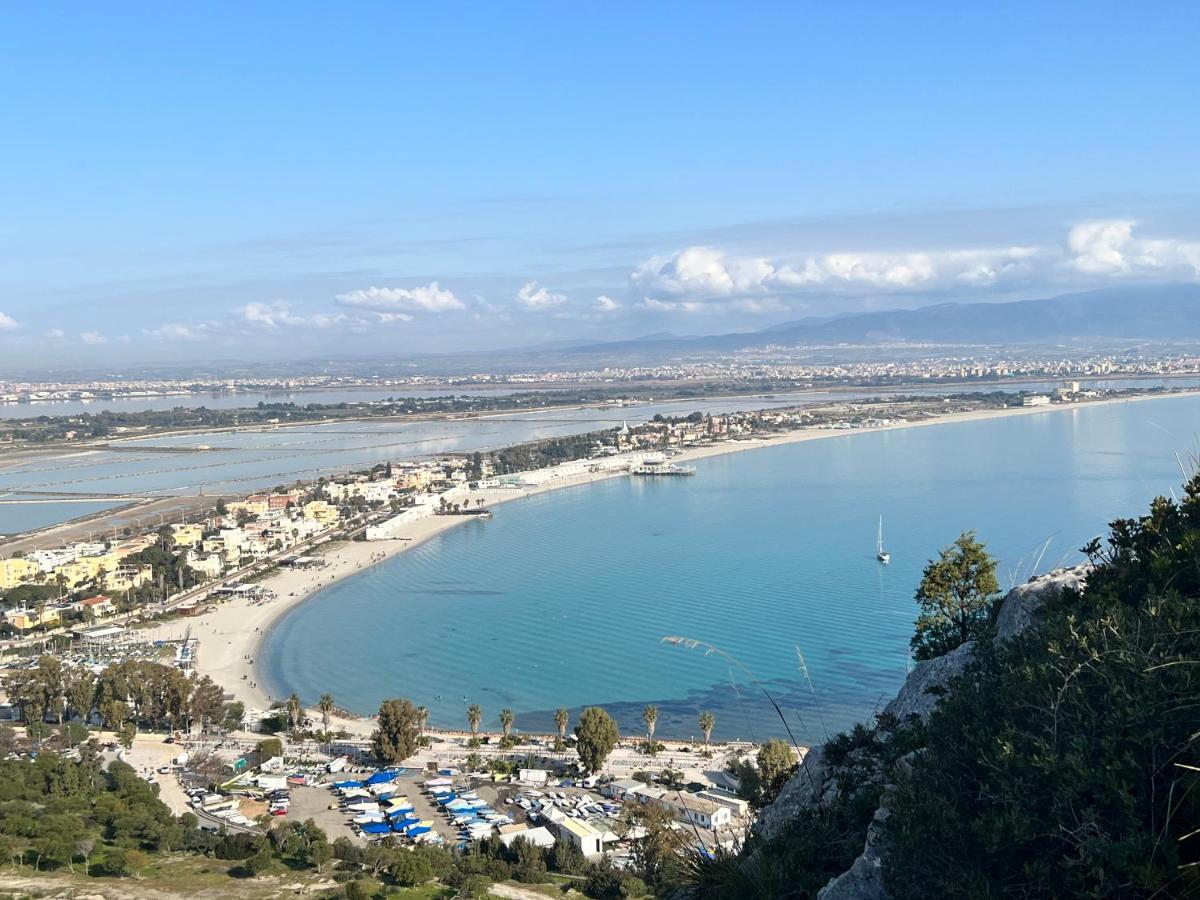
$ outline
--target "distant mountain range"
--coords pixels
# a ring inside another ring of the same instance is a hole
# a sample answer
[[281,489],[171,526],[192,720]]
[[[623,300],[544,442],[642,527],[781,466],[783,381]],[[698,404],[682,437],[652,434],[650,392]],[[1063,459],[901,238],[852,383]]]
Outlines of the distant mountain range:
[[755,332],[693,337],[658,334],[625,341],[560,346],[558,351],[577,355],[614,354],[626,351],[726,351],[775,345],[801,345],[911,343],[972,344],[1034,344],[1094,338],[1113,339],[1200,340],[1200,285],[1183,284],[1134,288],[1115,288],[1014,302],[945,303],[913,309],[898,309],[785,322]]

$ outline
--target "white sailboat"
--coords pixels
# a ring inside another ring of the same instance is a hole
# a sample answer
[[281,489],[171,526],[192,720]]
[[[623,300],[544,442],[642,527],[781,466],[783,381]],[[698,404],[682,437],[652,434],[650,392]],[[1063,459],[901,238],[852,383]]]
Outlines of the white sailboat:
[[890,553],[884,549],[882,530],[882,515],[879,520],[877,543],[877,560],[884,565],[890,563]]

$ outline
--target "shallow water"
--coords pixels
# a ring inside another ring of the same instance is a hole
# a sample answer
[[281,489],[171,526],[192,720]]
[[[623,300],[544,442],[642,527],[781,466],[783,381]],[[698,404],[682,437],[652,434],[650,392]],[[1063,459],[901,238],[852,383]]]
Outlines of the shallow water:
[[[1185,397],[840,437],[702,459],[695,478],[647,480],[617,479],[515,501],[499,507],[493,520],[467,523],[321,592],[283,617],[260,651],[261,678],[277,697],[296,689],[307,702],[328,690],[347,708],[371,713],[385,696],[406,696],[430,708],[434,725],[465,728],[465,705],[479,701],[492,728],[502,706],[516,710],[518,727],[551,731],[554,708],[603,704],[619,718],[623,731],[638,731],[644,702],[659,705],[659,734],[688,738],[701,708],[716,713],[718,737],[758,738],[786,731],[762,695],[764,687],[778,700],[798,741],[814,741],[869,714],[893,694],[906,673],[916,585],[926,560],[965,529],[975,529],[1001,562],[1001,583],[1082,559],[1077,550],[1116,516],[1139,514],[1154,495],[1177,490],[1182,478],[1177,456],[1195,450],[1200,416],[1200,398]],[[709,642],[736,659],[663,645],[670,634]],[[874,559],[877,521],[882,514],[892,565],[883,568]]]

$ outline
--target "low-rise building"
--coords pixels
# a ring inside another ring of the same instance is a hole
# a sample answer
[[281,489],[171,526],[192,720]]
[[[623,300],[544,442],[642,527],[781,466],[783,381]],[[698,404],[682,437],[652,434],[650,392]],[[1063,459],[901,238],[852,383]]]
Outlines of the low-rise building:
[[657,803],[679,820],[707,829],[716,830],[729,827],[732,822],[732,812],[730,808],[692,794],[680,791],[671,791],[658,798]]
[[340,515],[336,507],[323,500],[314,500],[304,505],[302,511],[304,518],[314,521],[326,528],[336,525],[339,519]]
[[53,607],[47,607],[39,612],[35,609],[28,609],[22,608],[5,611],[5,619],[13,628],[23,631],[44,625],[51,627],[59,624],[61,618],[60,609]]
[[587,822],[579,819],[564,816],[557,821],[552,821],[550,826],[558,836],[569,841],[581,850],[585,858],[594,859],[604,855],[603,833]]

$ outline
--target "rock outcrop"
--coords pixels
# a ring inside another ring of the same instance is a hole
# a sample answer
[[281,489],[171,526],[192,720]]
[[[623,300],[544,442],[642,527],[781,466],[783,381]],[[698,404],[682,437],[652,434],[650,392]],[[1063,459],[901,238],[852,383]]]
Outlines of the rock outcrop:
[[1081,590],[1091,569],[1090,564],[1082,564],[1074,567],[1059,569],[1032,579],[1028,582],[1013,589],[1006,597],[997,618],[995,641],[1002,641],[1020,633],[1030,625],[1045,602],[1065,589]]
[[[768,839],[778,835],[801,810],[830,803],[839,794],[836,773],[820,748],[814,748],[805,757],[801,765],[771,805],[762,810],[756,826],[760,834]],[[973,656],[976,642],[969,642],[940,657],[919,663],[909,674],[897,695],[883,710],[902,719],[915,715],[926,722],[938,703],[941,689],[963,672]],[[1002,641],[1022,632],[1036,620],[1038,611],[1051,598],[1065,589],[1081,590],[1091,567],[1085,564],[1038,576],[1010,591],[1006,596],[997,617],[995,640]],[[886,861],[880,846],[880,825],[887,817],[890,785],[885,785],[885,792],[868,830],[863,852],[848,870],[830,881],[817,895],[818,900],[888,900],[883,880],[883,869]],[[911,771],[911,763],[902,758],[896,769]]]

